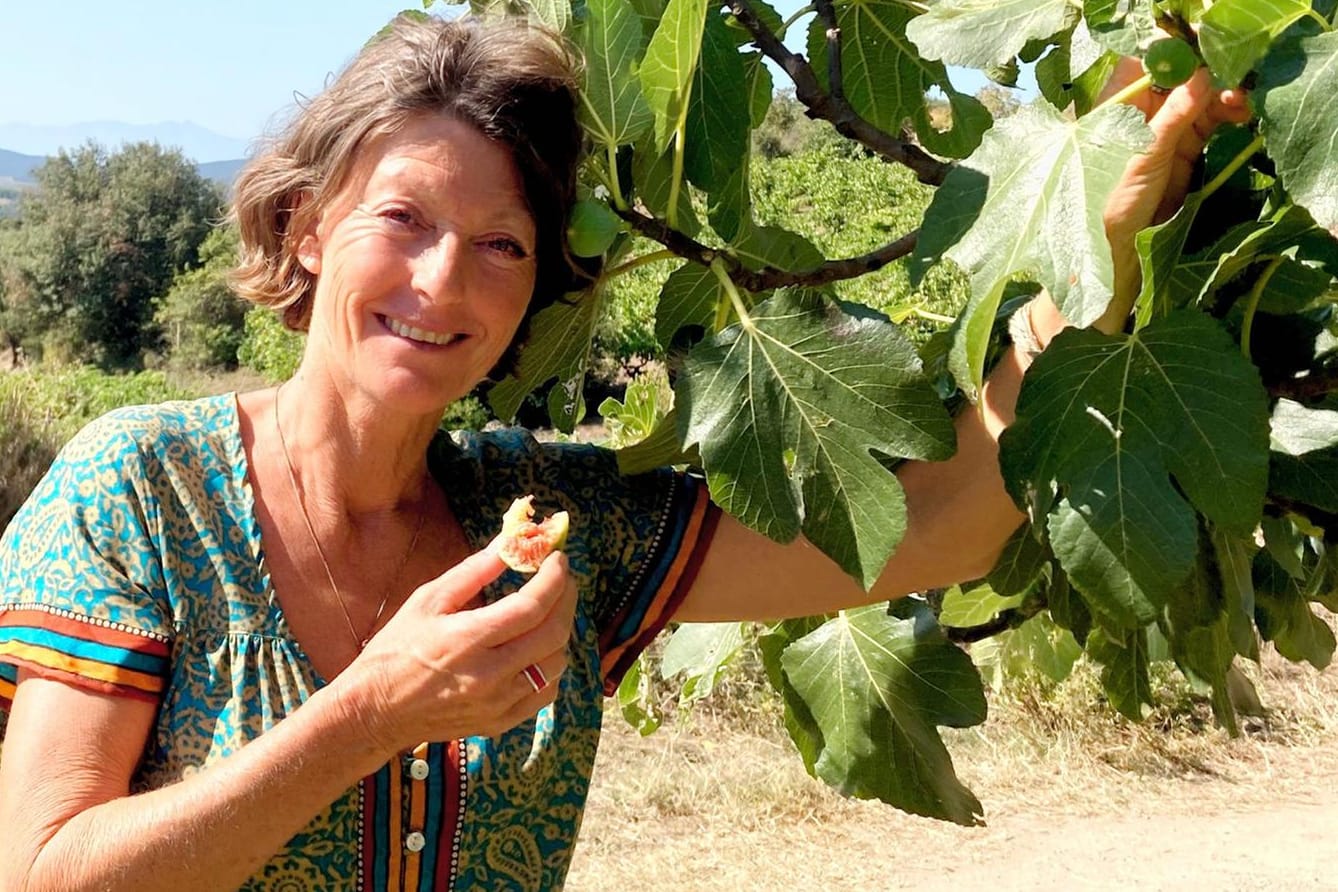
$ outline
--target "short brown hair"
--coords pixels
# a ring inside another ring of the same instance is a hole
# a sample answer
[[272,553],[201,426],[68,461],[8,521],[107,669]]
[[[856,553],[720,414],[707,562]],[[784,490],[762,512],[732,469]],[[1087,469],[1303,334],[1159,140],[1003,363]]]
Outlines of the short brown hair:
[[424,114],[441,114],[472,126],[508,150],[518,170],[537,232],[535,289],[517,338],[523,338],[532,315],[578,285],[581,275],[566,251],[566,221],[575,197],[582,138],[576,116],[579,58],[556,34],[519,19],[449,21],[430,16],[402,14],[367,44],[331,85],[309,101],[275,139],[246,164],[234,187],[232,215],[239,226],[242,252],[231,281],[241,297],[280,311],[287,328],[305,331],[310,321],[315,278],[298,262],[296,238],[327,208],[347,182],[360,148],[371,139],[399,130],[410,118]]

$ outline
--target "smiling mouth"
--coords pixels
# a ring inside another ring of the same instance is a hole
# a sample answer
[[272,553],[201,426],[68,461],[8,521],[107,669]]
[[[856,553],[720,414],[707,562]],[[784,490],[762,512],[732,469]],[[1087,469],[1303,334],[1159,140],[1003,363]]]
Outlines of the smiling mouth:
[[463,336],[457,334],[446,334],[431,332],[411,326],[388,317],[381,317],[383,324],[393,333],[400,337],[426,344],[437,346],[446,346],[458,340]]

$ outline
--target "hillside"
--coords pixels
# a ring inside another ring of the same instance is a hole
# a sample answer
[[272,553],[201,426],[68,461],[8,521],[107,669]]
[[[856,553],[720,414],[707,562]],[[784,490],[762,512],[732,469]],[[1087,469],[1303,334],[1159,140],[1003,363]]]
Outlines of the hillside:
[[[34,171],[48,159],[44,157],[24,154],[0,148],[0,189],[11,190],[30,186],[35,182]],[[197,165],[197,169],[207,178],[226,186],[230,186],[246,159],[238,159],[215,161]]]
[[0,149],[0,184],[10,185],[9,181],[12,180],[16,183],[29,183],[33,181],[32,171],[46,160],[43,156],[28,155],[3,149]]
[[223,135],[187,121],[166,121],[149,124],[137,124],[104,120],[80,122],[66,125],[38,125],[0,122],[0,145],[21,153],[42,157],[53,154],[61,147],[72,148],[91,141],[110,149],[128,143],[147,141],[162,145],[179,147],[186,156],[206,163],[240,157],[247,153],[247,141]]

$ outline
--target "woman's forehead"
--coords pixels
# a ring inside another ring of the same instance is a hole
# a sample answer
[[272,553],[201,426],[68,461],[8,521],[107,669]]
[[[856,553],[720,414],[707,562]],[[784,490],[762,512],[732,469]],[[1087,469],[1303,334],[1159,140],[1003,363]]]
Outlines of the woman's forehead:
[[529,216],[522,179],[508,147],[486,137],[473,126],[445,116],[417,116],[400,128],[368,141],[355,155],[349,191],[366,196],[370,192],[403,189],[421,193],[421,197],[460,201],[485,201],[500,208],[510,205]]

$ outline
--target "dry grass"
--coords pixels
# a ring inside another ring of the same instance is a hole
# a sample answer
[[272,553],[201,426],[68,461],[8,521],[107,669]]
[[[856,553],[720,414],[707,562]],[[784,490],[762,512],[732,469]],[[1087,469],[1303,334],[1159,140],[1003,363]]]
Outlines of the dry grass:
[[881,804],[846,800],[808,776],[784,735],[776,704],[760,694],[755,671],[743,673],[691,716],[643,740],[611,710],[596,770],[590,805],[568,887],[579,892],[656,888],[704,890],[770,890],[802,881],[853,890],[923,886],[1012,851],[1025,827],[1050,827],[1056,822],[1187,816],[1273,808],[1279,800],[1306,801],[1317,789],[1330,790],[1338,762],[1338,673],[1321,674],[1283,661],[1268,650],[1262,667],[1246,667],[1269,711],[1266,719],[1242,719],[1243,736],[1233,739],[1212,725],[1208,706],[1175,675],[1158,679],[1163,705],[1139,725],[1119,717],[1101,703],[1095,671],[1081,668],[1065,685],[1019,684],[991,700],[991,717],[983,727],[945,733],[960,776],[984,802],[990,828],[967,829],[902,814]]

